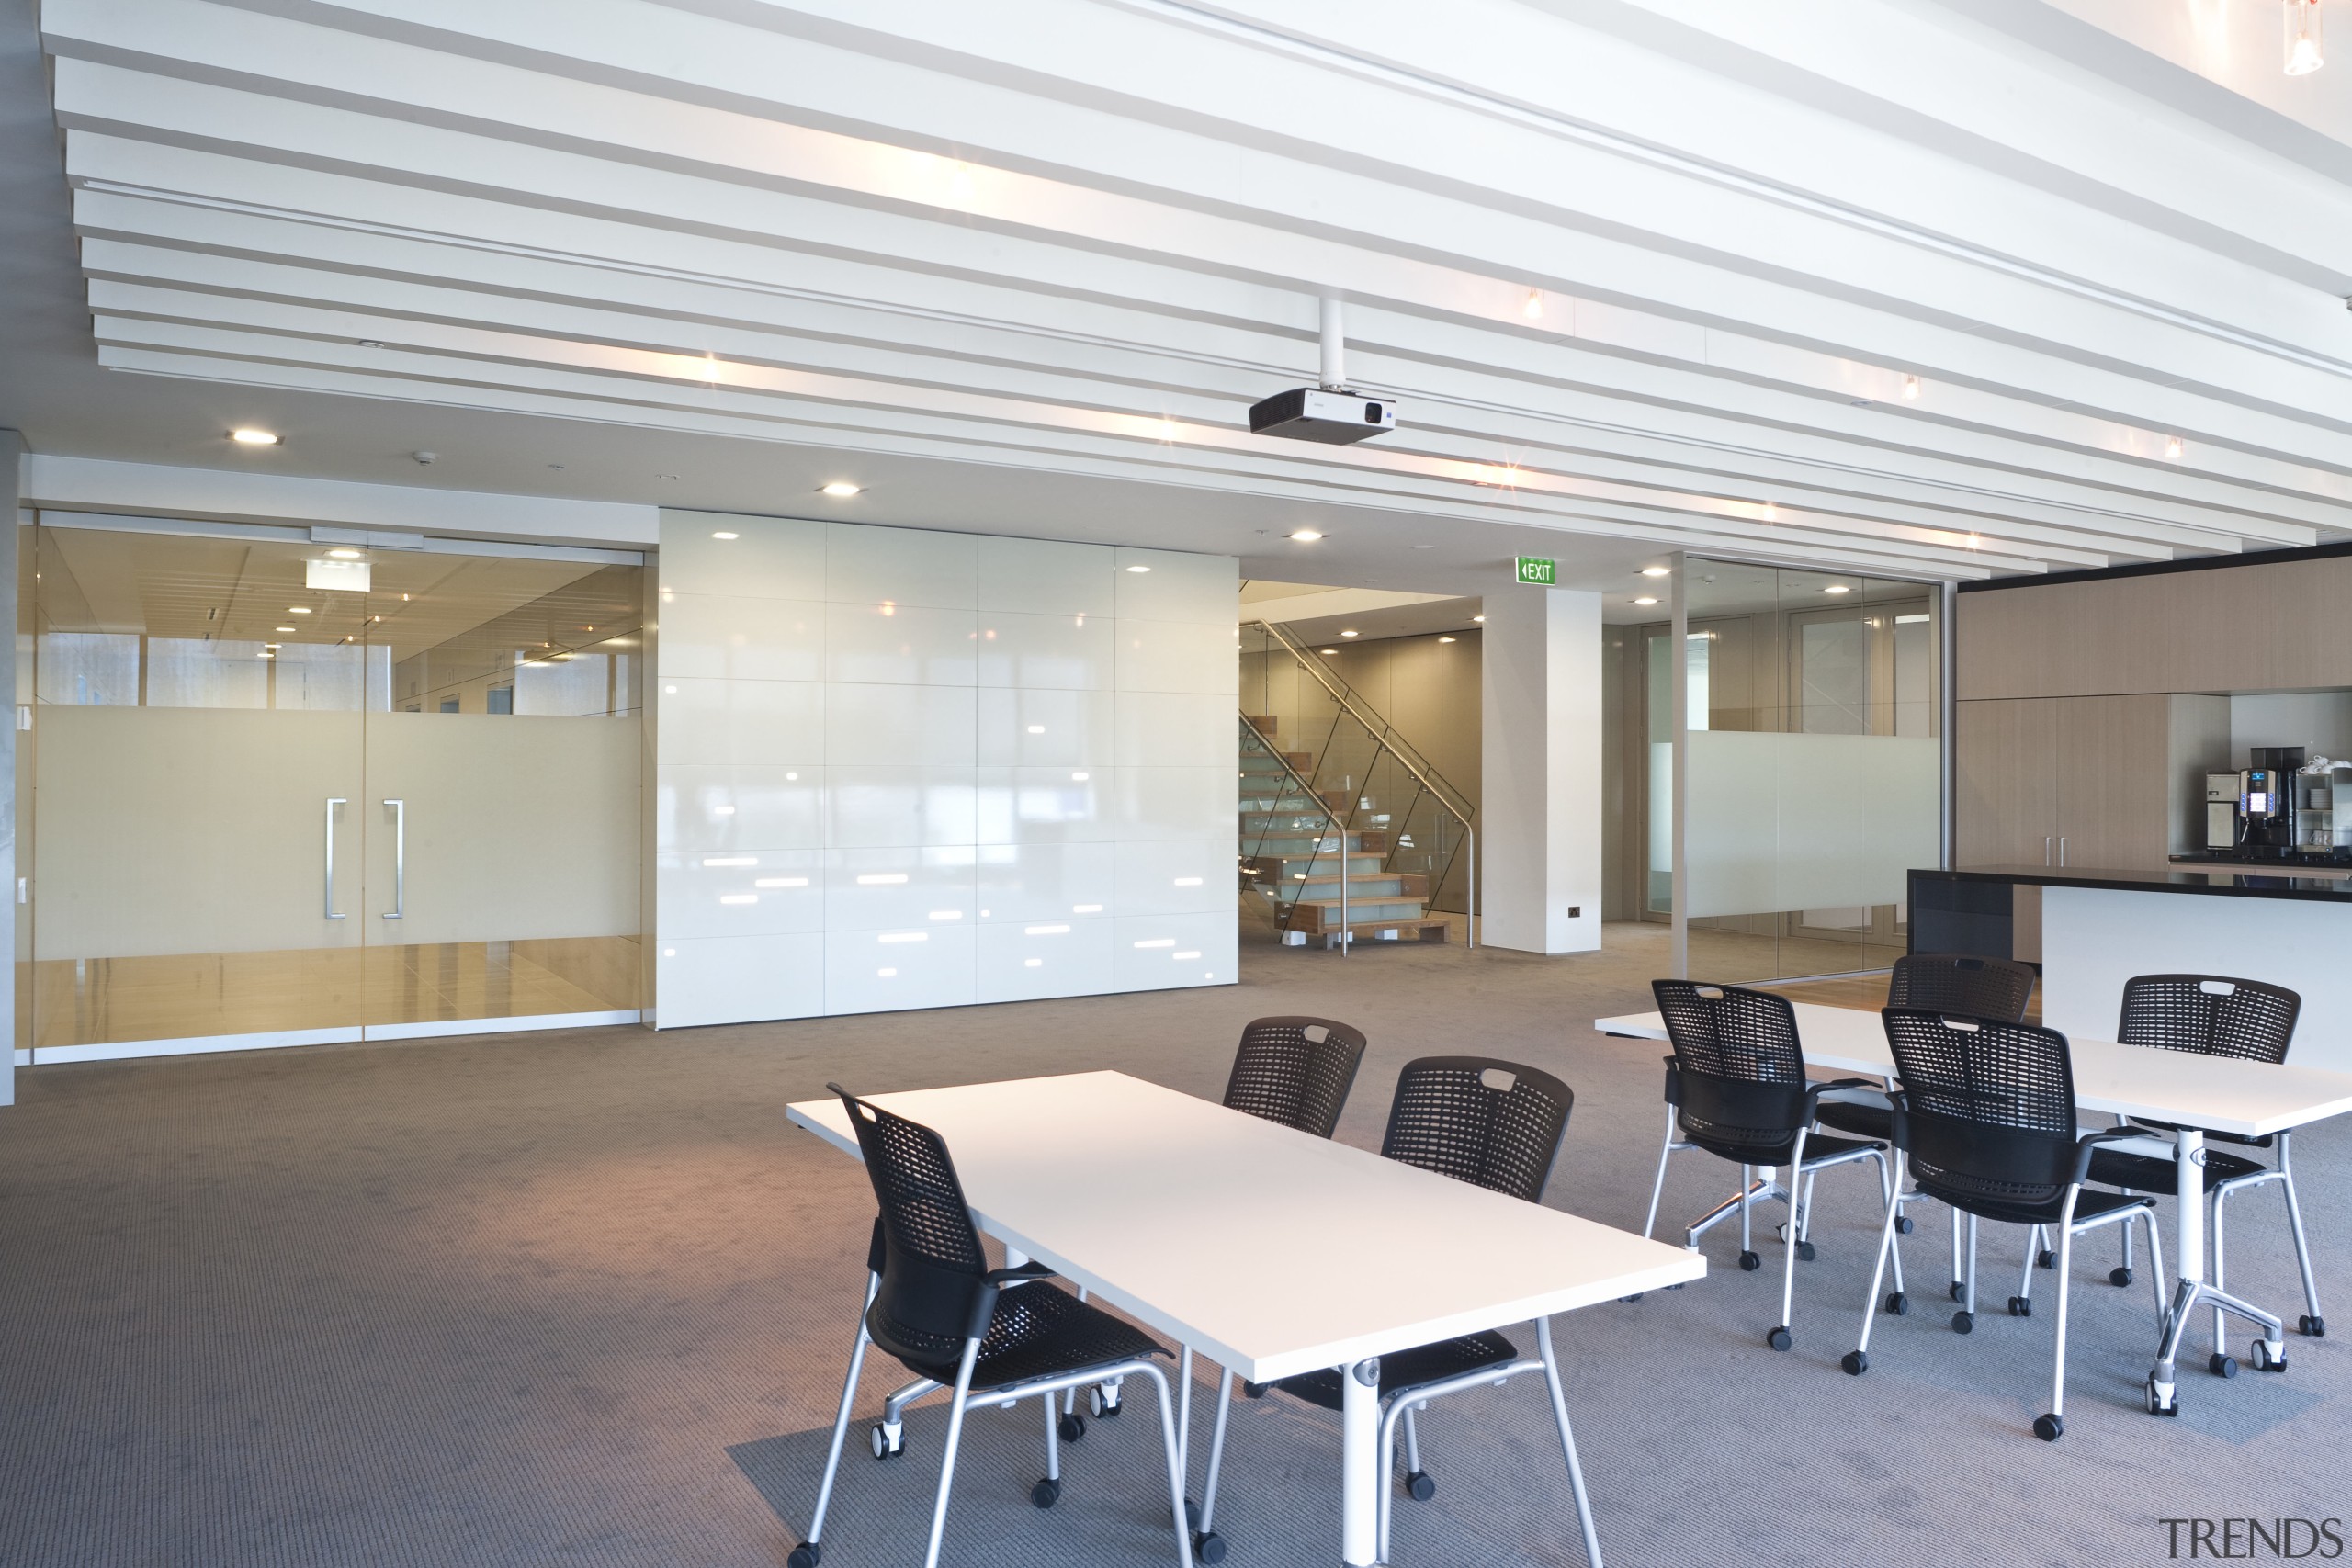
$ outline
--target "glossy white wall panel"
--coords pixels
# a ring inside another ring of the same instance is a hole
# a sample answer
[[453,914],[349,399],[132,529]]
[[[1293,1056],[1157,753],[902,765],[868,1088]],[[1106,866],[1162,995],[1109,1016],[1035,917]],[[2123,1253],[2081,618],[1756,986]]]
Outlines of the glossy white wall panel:
[[1113,769],[1116,803],[1114,837],[1122,840],[1202,840],[1221,836],[1230,838],[1237,830],[1238,778],[1235,764],[1208,767],[1143,767]]
[[824,1011],[824,936],[815,933],[663,939],[656,950],[656,1016],[659,1028],[670,1028],[818,1016]]
[[977,922],[975,848],[967,844],[928,848],[836,849],[826,854],[824,919],[828,931],[870,931],[890,928],[920,929]]
[[977,843],[974,768],[861,766],[828,768],[828,844],[832,847],[895,847]]
[[662,852],[725,852],[820,848],[824,842],[826,786],[823,769],[665,764],[656,769],[655,849]]
[[975,536],[923,530],[856,525],[836,526],[828,540],[826,589],[822,597],[834,604],[883,604],[969,610],[975,606],[976,542]]
[[[752,517],[696,512],[664,511],[661,516],[657,579],[662,592],[707,593],[787,600],[820,601],[826,597],[827,524],[808,520]],[[732,541],[713,537],[720,531],[738,535]]]
[[822,852],[803,850],[662,854],[657,857],[657,930],[665,937],[694,938],[820,931],[825,926],[824,859]]
[[1108,617],[1115,612],[1114,552],[1110,547],[986,536],[977,539],[976,604],[981,610],[1023,612],[1046,615]]
[[978,614],[977,670],[980,685],[1034,688],[1109,689],[1114,683],[1116,648],[1114,621],[1102,616],[1042,615],[989,611]]
[[1115,717],[1115,744],[1111,761],[1121,766],[1197,766],[1227,751],[1239,752],[1238,698],[1227,694],[1133,692],[1119,695]]
[[[1236,626],[1238,586],[1238,562],[1232,558],[1119,547],[1116,553],[1116,615],[1123,619],[1215,624],[1230,630]],[[1150,570],[1140,572],[1131,570],[1140,566]]]
[[976,1001],[975,932],[970,929],[908,929],[893,931],[832,932],[825,940],[826,1012],[839,1014],[967,1005]]
[[1046,922],[1108,916],[1116,888],[1114,846],[1107,842],[1071,842],[1068,843],[985,845],[978,847],[977,885],[981,924]]
[[975,681],[975,615],[969,611],[900,604],[834,604],[827,606],[825,678],[835,682],[914,683],[968,687]]
[[826,687],[819,682],[673,679],[663,676],[657,723],[657,760],[662,763],[778,765],[823,763]]
[[1210,913],[1231,908],[1236,901],[1236,841],[1230,834],[1221,839],[1203,840],[1129,840],[1115,844],[1115,916],[1130,916]]
[[1121,692],[1179,692],[1235,696],[1238,690],[1238,651],[1233,620],[1229,616],[1222,625],[1119,620],[1116,630],[1115,688]]
[[1114,989],[1125,991],[1231,983],[1238,978],[1238,915],[1230,904],[1224,912],[1121,918],[1114,922]]
[[981,687],[976,694],[977,761],[983,766],[1107,767],[1114,760],[1117,709],[1113,694],[1106,691],[1022,690]]
[[1036,768],[985,768],[978,771],[976,841],[982,844],[1098,841],[1114,838],[1111,812],[1114,770],[1100,768],[1044,767]]
[[1113,955],[1114,922],[1105,919],[1080,919],[982,926],[977,933],[977,999],[983,1003],[1106,993],[1112,989],[1114,968]]
[[827,710],[826,756],[834,765],[945,766],[971,762],[975,750],[975,693],[969,686],[910,685],[833,686]]
[[681,592],[664,597],[659,608],[658,645],[662,677],[673,682],[682,678],[810,682],[824,678],[825,605],[815,601],[778,600]]

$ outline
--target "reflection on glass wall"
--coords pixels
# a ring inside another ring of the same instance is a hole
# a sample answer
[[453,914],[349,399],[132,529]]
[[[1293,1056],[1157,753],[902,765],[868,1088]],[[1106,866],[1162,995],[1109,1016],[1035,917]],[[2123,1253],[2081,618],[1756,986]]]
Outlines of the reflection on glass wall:
[[[1906,870],[1937,864],[1939,856],[1939,592],[1931,585],[1694,559],[1687,564],[1689,721],[1682,754],[1687,772],[1685,843],[1690,975],[1711,980],[1745,981],[1848,973],[1888,967],[1907,943]],[[1669,634],[1659,628],[1649,637],[1653,832],[1670,817],[1657,784],[1661,735],[1671,740]],[[1661,908],[1660,870],[1671,870],[1652,850],[1652,908]]]

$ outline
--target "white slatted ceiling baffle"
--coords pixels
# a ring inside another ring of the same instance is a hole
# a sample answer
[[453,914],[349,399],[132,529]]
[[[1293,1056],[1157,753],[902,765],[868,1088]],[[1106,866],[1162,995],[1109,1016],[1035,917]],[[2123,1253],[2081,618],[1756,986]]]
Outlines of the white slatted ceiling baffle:
[[[2352,525],[2352,189],[2340,161],[2301,159],[1991,28],[1987,4],[1830,0],[1764,17],[1736,0],[1457,0],[1457,4],[1031,0],[1013,27],[993,9],[934,0],[47,0],[41,13],[100,362],[116,369],[1329,503],[1870,571],[1969,579],[2319,542]],[[1247,404],[1315,375],[1317,298],[1345,296],[1351,374],[1402,408],[1392,435],[1329,448],[1250,436]]]

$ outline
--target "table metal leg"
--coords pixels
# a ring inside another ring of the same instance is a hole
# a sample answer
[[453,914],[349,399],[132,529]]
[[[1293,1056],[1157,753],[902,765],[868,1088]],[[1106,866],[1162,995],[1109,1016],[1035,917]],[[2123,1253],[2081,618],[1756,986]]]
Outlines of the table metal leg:
[[1379,1359],[1372,1358],[1344,1369],[1342,1415],[1342,1561],[1351,1568],[1370,1568],[1377,1562],[1377,1515],[1379,1492],[1390,1480],[1384,1472],[1380,1447]]
[[2199,1301],[2217,1311],[2236,1314],[2261,1326],[2265,1344],[2256,1348],[2257,1369],[2284,1371],[2286,1362],[2281,1319],[2204,1281],[2204,1138],[2200,1130],[2183,1129],[2176,1133],[2177,1280],[2147,1389],[2148,1409],[2157,1414],[2177,1414],[2177,1366],[2180,1343]]

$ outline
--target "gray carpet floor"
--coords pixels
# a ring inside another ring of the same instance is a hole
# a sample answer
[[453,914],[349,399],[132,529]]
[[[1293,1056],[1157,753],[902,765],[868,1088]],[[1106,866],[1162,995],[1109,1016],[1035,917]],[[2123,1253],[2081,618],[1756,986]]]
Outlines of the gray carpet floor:
[[[23,1074],[0,1141],[0,1562],[51,1568],[334,1568],[398,1564],[780,1565],[804,1524],[857,1304],[872,1201],[858,1168],[785,1123],[780,1108],[837,1078],[865,1092],[1108,1066],[1214,1097],[1241,1023],[1259,1014],[1314,1011],[1359,1022],[1373,1043],[1340,1136],[1374,1146],[1397,1066],[1428,1052],[1492,1052],[1559,1072],[1579,1095],[1549,1201],[1604,1222],[1639,1226],[1660,1135],[1658,1046],[1594,1036],[1592,1017],[1645,1006],[1656,934],[1612,927],[1611,953],[1561,959],[1412,945],[1340,955],[1250,947],[1238,987],[651,1034],[626,1029],[48,1067]],[[1940,1213],[1907,1246],[1920,1312],[1881,1322],[1867,1378],[1842,1376],[1867,1283],[1876,1190],[1865,1168],[1824,1179],[1816,1263],[1800,1266],[1793,1351],[1771,1353],[1781,1264],[1740,1273],[1730,1232],[1711,1236],[1705,1281],[1560,1318],[1573,1414],[1612,1563],[2145,1563],[2166,1559],[2165,1517],[2327,1517],[2342,1512],[2352,1428],[2352,1125],[2305,1134],[2297,1166],[2342,1337],[2292,1340],[2286,1375],[2187,1373],[2184,1415],[2161,1422],[2138,1408],[2153,1329],[2147,1294],[2107,1286],[2111,1240],[2078,1262],[2067,1436],[2047,1446],[2027,1433],[2046,1398],[2052,1321],[1987,1314],[1966,1338],[1946,1327]],[[1061,1506],[1035,1511],[1038,1413],[976,1415],[945,1562],[1116,1565],[1170,1560],[1148,1395],[1069,1451]],[[1575,1564],[1582,1561],[1538,1382],[1443,1403],[1425,1424],[1435,1501],[1399,1504],[1396,1563]],[[1238,1567],[1335,1560],[1337,1437],[1330,1417],[1279,1399],[1238,1404],[1222,1523]],[[850,1458],[825,1561],[834,1568],[918,1561],[942,1417],[917,1412],[906,1461]],[[2233,1283],[2290,1315],[2301,1309],[2275,1196],[2233,1209]],[[1731,1168],[1685,1154],[1669,1175],[1665,1213],[1679,1224],[1730,1190]],[[1987,1226],[1987,1306],[2009,1294],[2019,1233]],[[1073,1181],[1117,1127],[1064,1127]],[[897,1369],[873,1367],[859,1408],[870,1414]]]

